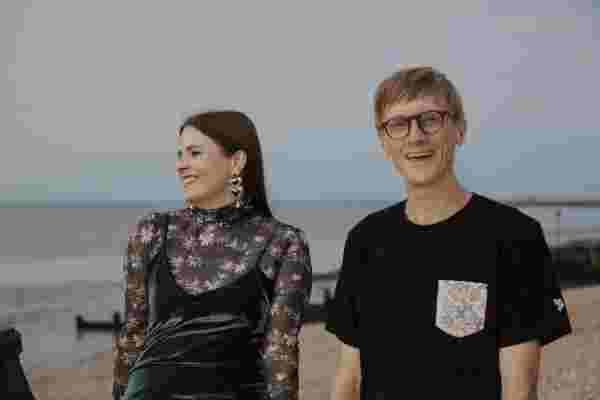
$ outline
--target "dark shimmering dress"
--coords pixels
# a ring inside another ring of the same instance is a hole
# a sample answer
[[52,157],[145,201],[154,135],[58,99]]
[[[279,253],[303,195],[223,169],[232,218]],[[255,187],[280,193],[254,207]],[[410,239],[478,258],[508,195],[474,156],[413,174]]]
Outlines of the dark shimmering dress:
[[298,338],[303,310],[310,294],[311,272],[309,252],[302,230],[257,213],[247,197],[240,208],[229,206],[215,210],[184,209],[160,214],[155,213],[143,218],[130,238],[125,262],[126,282],[126,325],[115,347],[115,398],[119,398],[126,389],[125,399],[296,399],[298,390]]

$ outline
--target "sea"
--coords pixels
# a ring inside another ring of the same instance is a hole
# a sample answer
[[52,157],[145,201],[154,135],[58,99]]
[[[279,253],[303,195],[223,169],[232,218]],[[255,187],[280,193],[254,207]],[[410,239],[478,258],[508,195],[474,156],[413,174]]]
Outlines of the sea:
[[[69,204],[46,206],[29,205],[25,207],[13,205],[0,208],[0,321],[10,320],[22,334],[24,347],[21,359],[27,375],[36,367],[66,367],[84,365],[98,352],[112,348],[112,335],[108,332],[76,332],[75,316],[80,315],[89,320],[110,321],[113,313],[123,309],[122,272],[122,259],[128,231],[138,218],[152,210],[161,210],[178,207],[170,203],[146,205],[98,204],[93,205]],[[394,202],[283,202],[274,208],[275,215],[283,221],[301,227],[306,233],[310,246],[312,265],[315,274],[311,302],[316,304],[322,302],[324,289],[334,289],[335,281],[331,278],[320,279],[320,275],[335,271],[340,265],[345,238],[349,229],[364,216]],[[555,207],[522,208],[542,223],[549,244],[554,245],[580,239],[600,239],[600,208],[562,208],[559,216]]]

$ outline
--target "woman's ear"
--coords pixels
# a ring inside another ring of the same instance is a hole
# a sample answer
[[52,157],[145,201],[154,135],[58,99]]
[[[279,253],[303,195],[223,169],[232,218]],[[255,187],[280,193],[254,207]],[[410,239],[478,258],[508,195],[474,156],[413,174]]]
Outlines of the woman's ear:
[[244,168],[245,168],[247,160],[247,153],[243,150],[238,150],[233,154],[231,158],[232,160],[232,171],[233,175],[241,175]]

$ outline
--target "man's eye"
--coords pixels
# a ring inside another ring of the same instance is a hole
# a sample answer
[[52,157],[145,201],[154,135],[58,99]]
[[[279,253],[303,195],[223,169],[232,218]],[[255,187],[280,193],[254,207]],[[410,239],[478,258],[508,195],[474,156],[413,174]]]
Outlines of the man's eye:
[[405,120],[394,120],[389,122],[389,127],[394,128],[402,128],[408,126],[408,122]]
[[197,151],[192,151],[191,153],[192,157],[197,157],[203,154],[201,153],[203,152]]
[[177,151],[176,154],[177,159],[180,160],[182,157],[182,153],[181,151]]
[[438,120],[442,118],[440,114],[435,112],[428,112],[421,115],[421,119],[432,120]]
[[437,116],[427,116],[421,119],[421,123],[426,126],[434,126],[438,125],[442,123],[442,120]]

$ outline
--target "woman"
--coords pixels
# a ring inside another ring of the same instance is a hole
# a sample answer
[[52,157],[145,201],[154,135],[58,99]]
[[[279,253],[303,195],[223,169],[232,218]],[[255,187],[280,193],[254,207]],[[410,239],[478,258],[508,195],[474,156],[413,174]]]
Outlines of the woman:
[[115,381],[113,397],[128,399],[298,399],[298,338],[304,309],[311,291],[312,277],[309,249],[302,230],[279,221],[273,217],[266,197],[261,150],[254,124],[245,114],[235,111],[210,111],[188,117],[178,131],[176,171],[182,185],[187,208],[161,213],[152,213],[142,218],[130,235],[124,261],[125,283],[125,325],[115,344]]

